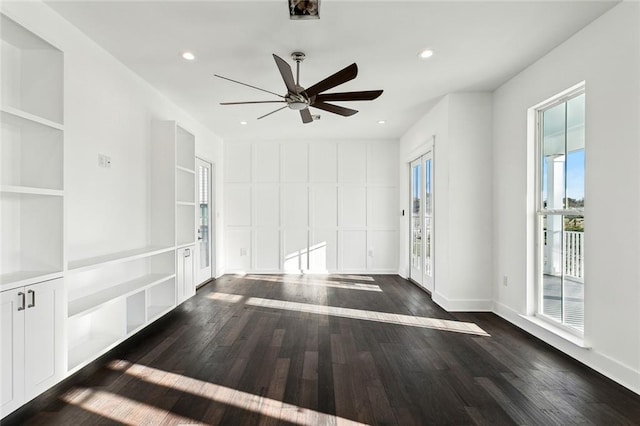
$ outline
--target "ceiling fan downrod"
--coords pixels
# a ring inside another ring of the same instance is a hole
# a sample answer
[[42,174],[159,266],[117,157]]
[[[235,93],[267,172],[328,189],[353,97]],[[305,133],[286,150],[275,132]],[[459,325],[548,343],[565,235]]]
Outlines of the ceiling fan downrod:
[[304,60],[306,56],[303,52],[293,52],[291,55],[292,59],[296,62],[296,84],[297,88],[301,88],[300,85],[299,81],[300,71],[300,63]]

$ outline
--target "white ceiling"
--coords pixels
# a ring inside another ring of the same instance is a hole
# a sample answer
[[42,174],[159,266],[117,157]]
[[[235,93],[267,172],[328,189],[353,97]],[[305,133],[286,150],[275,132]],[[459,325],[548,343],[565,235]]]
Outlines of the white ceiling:
[[[286,0],[236,1],[65,1],[50,0],[46,3],[222,138],[312,139],[329,138],[398,138],[444,95],[452,92],[493,90],[615,5],[616,1],[470,1],[356,1],[322,0],[319,20],[293,21],[289,19]],[[286,109],[256,122],[257,117],[277,108],[278,104],[219,106],[220,101],[273,100],[272,95],[212,77],[216,73],[282,94],[287,92],[271,55],[275,53],[290,62],[290,52],[303,51],[308,56],[301,66],[300,84],[306,88],[355,61],[360,71],[356,79],[329,91],[384,89],[383,96],[371,102],[344,102],[339,104],[359,110],[359,114],[346,118],[316,109],[311,112],[321,114],[321,120],[303,125],[298,112]],[[416,56],[423,48],[432,48],[436,53],[431,59],[421,60]],[[185,62],[179,55],[187,49],[198,55],[195,62]],[[377,120],[387,120],[383,126]]]

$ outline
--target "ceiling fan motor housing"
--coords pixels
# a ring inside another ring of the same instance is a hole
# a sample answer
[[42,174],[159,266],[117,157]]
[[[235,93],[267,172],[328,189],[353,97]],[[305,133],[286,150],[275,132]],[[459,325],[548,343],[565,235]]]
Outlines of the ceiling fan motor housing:
[[285,98],[286,101],[289,108],[293,110],[301,110],[307,108],[310,104],[308,97],[303,93],[303,87],[297,86],[298,93],[288,93]]

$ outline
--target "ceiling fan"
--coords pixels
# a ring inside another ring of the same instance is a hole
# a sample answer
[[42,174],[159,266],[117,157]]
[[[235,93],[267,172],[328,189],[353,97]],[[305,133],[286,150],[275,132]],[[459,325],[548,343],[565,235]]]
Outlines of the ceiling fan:
[[296,79],[294,80],[292,70],[289,64],[277,55],[273,54],[274,59],[287,89],[287,93],[283,95],[235,80],[215,74],[213,76],[278,96],[281,100],[261,101],[229,102],[222,102],[221,105],[259,104],[264,103],[286,103],[286,105],[257,118],[261,119],[286,108],[300,111],[301,118],[303,123],[311,123],[313,119],[308,107],[316,108],[343,116],[350,116],[355,114],[359,111],[332,104],[327,101],[367,101],[376,99],[382,94],[383,90],[360,91],[336,93],[322,93],[357,77],[358,68],[356,62],[350,65],[306,89],[299,84],[300,64],[305,59],[305,54],[301,52],[295,52],[290,55],[296,63]]

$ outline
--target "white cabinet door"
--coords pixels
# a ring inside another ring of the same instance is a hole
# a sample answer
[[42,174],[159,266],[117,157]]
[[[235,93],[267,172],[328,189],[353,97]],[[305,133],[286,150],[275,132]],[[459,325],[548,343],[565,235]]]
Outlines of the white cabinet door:
[[22,288],[0,293],[0,342],[1,390],[0,394],[1,402],[0,419],[20,406],[24,400],[24,324],[25,294],[24,289]]
[[182,248],[177,250],[177,293],[178,304],[195,295],[195,288],[193,254],[193,246]]
[[64,369],[64,339],[62,334],[64,330],[64,296],[63,279],[57,279],[25,287],[26,293],[26,303],[24,326],[25,363],[25,393],[27,400],[43,392],[57,382],[62,376]]
[[1,317],[0,328],[2,389],[0,395],[2,402],[1,418],[55,384],[64,374],[64,339],[62,335],[64,328],[64,291],[62,278],[3,292],[0,295],[0,313]]

